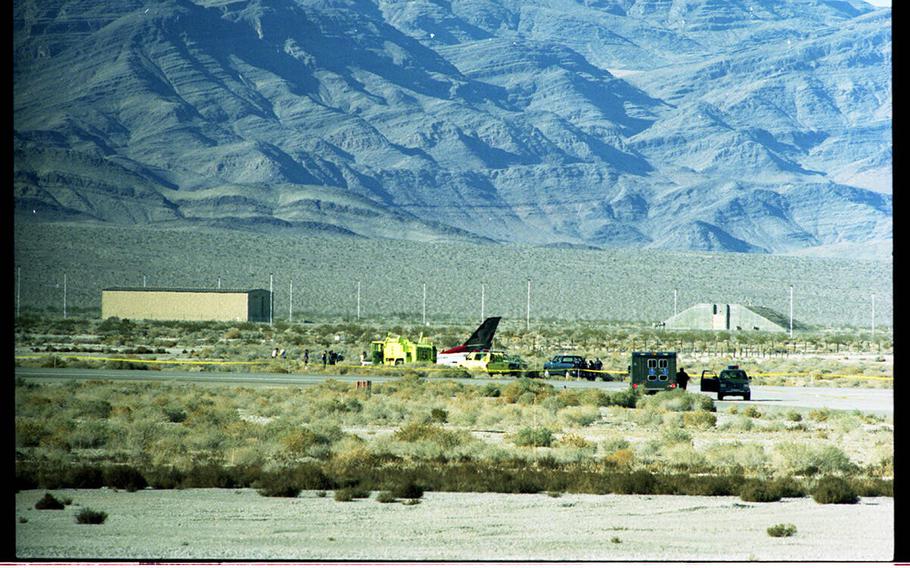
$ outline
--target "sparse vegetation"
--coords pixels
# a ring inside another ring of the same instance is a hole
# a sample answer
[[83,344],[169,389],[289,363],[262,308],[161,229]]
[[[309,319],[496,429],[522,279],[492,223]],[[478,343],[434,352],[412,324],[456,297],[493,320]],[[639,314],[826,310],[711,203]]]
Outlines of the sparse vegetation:
[[35,504],[34,508],[37,510],[62,510],[65,508],[65,504],[49,493],[45,493],[45,495]]
[[818,481],[812,491],[811,496],[817,503],[824,504],[854,504],[859,502],[859,497],[854,489],[846,480],[836,477],[825,477]]
[[98,511],[88,508],[83,508],[76,514],[75,519],[78,524],[103,524],[106,520],[108,516],[104,511]]
[[767,532],[769,536],[776,537],[789,537],[795,535],[797,531],[795,525],[791,524],[779,524],[768,527]]

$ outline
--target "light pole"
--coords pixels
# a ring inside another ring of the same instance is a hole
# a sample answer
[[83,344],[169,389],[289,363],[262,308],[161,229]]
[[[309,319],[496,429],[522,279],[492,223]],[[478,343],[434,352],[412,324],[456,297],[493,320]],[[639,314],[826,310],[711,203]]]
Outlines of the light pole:
[[527,284],[527,300],[526,323],[526,328],[529,332],[530,326],[530,309],[531,287],[531,281],[528,277]]
[[790,288],[789,309],[789,337],[792,338],[793,336],[793,287],[791,284]]

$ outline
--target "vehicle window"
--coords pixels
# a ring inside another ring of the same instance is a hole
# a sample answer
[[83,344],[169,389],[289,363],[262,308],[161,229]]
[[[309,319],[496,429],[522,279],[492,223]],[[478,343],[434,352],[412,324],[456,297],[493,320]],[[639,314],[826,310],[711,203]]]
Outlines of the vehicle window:
[[657,364],[657,363],[656,359],[648,359],[647,364],[649,369],[650,368],[656,368]]
[[658,363],[658,367],[664,369],[668,367],[668,364],[667,359],[660,359]]
[[574,362],[574,359],[571,357],[564,357],[562,361],[562,362],[566,363],[570,363],[570,364]]

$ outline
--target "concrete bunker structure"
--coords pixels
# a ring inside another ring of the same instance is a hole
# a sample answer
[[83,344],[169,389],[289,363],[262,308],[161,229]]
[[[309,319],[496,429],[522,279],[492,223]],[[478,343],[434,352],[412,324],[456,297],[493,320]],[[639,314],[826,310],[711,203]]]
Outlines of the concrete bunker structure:
[[[790,323],[787,317],[769,308],[758,306],[746,306],[739,304],[703,303],[691,307],[662,322],[665,329],[724,331],[751,331],[788,332]],[[794,330],[805,327],[794,319],[793,324]]]

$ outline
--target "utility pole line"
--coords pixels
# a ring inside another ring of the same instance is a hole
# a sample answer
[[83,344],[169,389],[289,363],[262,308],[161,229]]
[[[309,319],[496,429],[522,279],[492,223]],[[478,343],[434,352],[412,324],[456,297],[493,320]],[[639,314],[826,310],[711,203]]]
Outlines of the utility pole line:
[[426,283],[423,283],[423,325],[427,325],[426,312]]
[[874,292],[871,296],[872,304],[872,339],[874,342],[875,334],[875,295]]
[[530,308],[531,286],[531,281],[528,277],[527,284],[527,301],[526,324],[526,328],[529,332],[530,326]]
[[270,273],[270,286],[269,290],[270,294],[270,306],[269,321],[269,325],[272,326],[273,322],[274,303],[273,284],[273,273]]
[[143,275],[143,288],[147,287],[146,282],[147,282],[146,277],[146,275]]
[[217,288],[220,289],[221,289],[221,279],[219,275],[217,283]]
[[361,282],[357,280],[357,286],[356,307],[357,319],[359,320],[361,316]]
[[790,289],[789,314],[789,335],[791,339],[793,336],[793,287],[791,284]]
[[20,303],[21,281],[21,266],[17,266],[16,299],[16,313],[17,319],[20,315]]
[[481,322],[485,321],[484,320],[485,310],[485,286],[482,282],[481,287]]
[[677,306],[678,306],[677,302],[677,298],[678,290],[674,288],[674,296],[673,294],[674,300],[674,311],[673,313],[675,317],[678,313],[678,309]]
[[67,317],[67,277],[66,272],[64,272],[63,279],[63,318],[66,319]]
[[293,322],[293,281],[291,281],[289,287],[289,321]]

